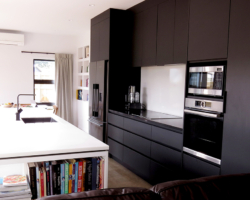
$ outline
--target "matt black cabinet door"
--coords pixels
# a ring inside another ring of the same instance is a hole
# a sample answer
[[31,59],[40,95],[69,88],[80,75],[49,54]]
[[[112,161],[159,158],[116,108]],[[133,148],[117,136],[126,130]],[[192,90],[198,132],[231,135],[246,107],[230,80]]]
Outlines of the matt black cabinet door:
[[191,178],[195,178],[208,176],[219,175],[220,173],[220,168],[218,167],[201,160],[189,155],[185,154],[183,154],[183,169],[186,176],[186,177]]
[[191,0],[190,7],[189,35],[188,56],[188,61],[196,60],[219,59],[227,58],[228,37],[229,19],[230,4],[230,0],[209,0],[205,1],[197,0]]
[[124,148],[123,145],[120,144],[109,138],[108,137],[109,152],[109,153],[117,158],[122,161],[123,159],[123,152]]
[[107,19],[99,23],[99,36],[100,40],[99,51],[99,60],[109,60],[109,50],[110,38],[109,40],[110,34],[110,18]]
[[142,66],[151,66],[156,65],[156,55],[157,29],[157,6],[155,6],[143,12],[143,34],[140,36],[143,38],[142,53]]
[[181,173],[180,172],[176,172],[172,171],[157,163],[151,160],[150,163],[150,183],[154,185],[160,183],[169,181],[173,180],[177,180],[180,179],[181,175]]
[[231,15],[230,20],[229,45],[226,86],[227,94],[227,99],[226,112],[224,118],[223,144],[221,174],[250,173],[250,121],[250,108],[249,104],[250,92],[249,88],[250,82],[250,30],[249,22],[250,22],[250,0],[231,0]]
[[124,151],[123,162],[134,172],[143,178],[148,180],[150,176],[150,159],[149,159],[138,153],[128,148],[124,147]]
[[139,14],[134,15],[134,20],[133,33],[132,50],[132,66],[136,67],[140,67],[142,63],[142,47],[143,37],[142,39],[143,31],[143,13],[139,13]]
[[169,0],[165,2],[158,5],[158,16],[157,45],[157,60],[156,64],[160,66],[164,65],[165,64],[171,64],[173,63],[174,55],[173,48],[174,50],[174,25],[175,19],[174,21],[175,13],[175,0]]
[[91,62],[98,61],[99,59],[99,24],[98,24],[91,26],[91,49],[90,47],[91,53],[90,51]]
[[186,63],[187,61],[188,38],[188,32],[189,12],[189,0],[176,0],[175,11],[175,24],[174,43],[174,63]]

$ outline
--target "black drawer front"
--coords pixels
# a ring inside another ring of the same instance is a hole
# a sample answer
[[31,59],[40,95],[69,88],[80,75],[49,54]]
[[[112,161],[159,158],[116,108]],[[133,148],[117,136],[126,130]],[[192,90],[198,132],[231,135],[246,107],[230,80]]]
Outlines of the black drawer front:
[[124,129],[130,131],[130,132],[135,133],[144,137],[151,139],[151,125],[150,125],[143,123],[133,120],[132,120],[125,118],[124,119]]
[[109,153],[122,161],[123,159],[123,150],[124,152],[123,147],[124,149],[123,145],[120,144],[109,138],[108,137],[109,152]]
[[180,172],[175,172],[166,168],[163,166],[153,161],[151,161],[150,164],[150,183],[154,185],[160,183],[173,180],[177,180],[180,179],[181,175]]
[[121,117],[117,115],[111,114],[113,113],[108,113],[108,123],[115,125],[115,126],[123,128],[123,117]]
[[108,125],[108,137],[109,137],[121,143],[123,143],[123,130],[113,126],[109,124]]
[[137,174],[143,178],[148,179],[149,179],[150,173],[150,168],[149,170],[150,164],[150,159],[149,159],[138,153],[134,151],[129,149],[126,147],[124,147],[124,153],[123,162]]
[[220,168],[208,163],[194,157],[190,156],[187,154],[183,154],[183,166],[184,172],[187,177],[194,178],[207,176],[218,175],[220,174]]
[[124,144],[129,147],[147,156],[150,156],[150,141],[139,136],[133,134],[126,131],[124,131]]
[[181,168],[181,163],[182,157],[181,152],[177,151],[156,143],[152,142],[151,147],[151,158],[155,160],[168,168],[174,170],[180,170]]
[[183,142],[183,135],[175,132],[160,128],[152,126],[152,140],[159,142],[166,145],[177,149],[182,150]]

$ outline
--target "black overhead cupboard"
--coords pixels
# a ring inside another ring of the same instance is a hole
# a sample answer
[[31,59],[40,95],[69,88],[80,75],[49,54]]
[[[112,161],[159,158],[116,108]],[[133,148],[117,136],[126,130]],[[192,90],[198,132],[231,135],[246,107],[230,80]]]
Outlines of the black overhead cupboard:
[[[160,0],[152,2],[153,1],[144,2],[141,4],[130,10],[134,13],[134,19],[132,49],[132,64],[134,67],[145,66],[150,66],[170,64],[181,63],[186,63],[187,57],[188,26],[188,0],[173,0],[161,1]],[[145,7],[144,3],[147,4]]]
[[189,30],[188,49],[188,61],[202,60],[225,59],[227,58],[228,42],[229,20],[230,16],[230,0],[190,0]]

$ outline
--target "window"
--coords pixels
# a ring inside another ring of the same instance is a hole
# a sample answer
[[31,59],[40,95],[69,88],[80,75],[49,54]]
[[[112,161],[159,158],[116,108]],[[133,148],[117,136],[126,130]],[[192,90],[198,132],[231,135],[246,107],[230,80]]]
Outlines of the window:
[[55,101],[55,87],[54,83],[55,77],[55,61],[53,60],[39,60],[35,59],[34,62],[34,86],[35,100],[38,105],[54,105]]

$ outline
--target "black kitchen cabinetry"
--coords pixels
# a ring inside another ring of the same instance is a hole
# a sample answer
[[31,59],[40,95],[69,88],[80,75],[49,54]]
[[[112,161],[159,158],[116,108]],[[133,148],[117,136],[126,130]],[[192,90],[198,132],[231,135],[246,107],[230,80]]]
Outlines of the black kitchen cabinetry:
[[[180,144],[182,144],[182,134],[160,128],[128,118],[109,113],[108,116],[108,132],[110,151],[109,153],[117,160],[132,171],[153,184],[166,181],[173,180],[179,178],[181,173],[182,155]],[[168,140],[171,136],[173,139],[168,142],[163,140],[160,145],[159,141],[163,134]]]
[[220,59],[227,59],[228,41],[229,20],[230,10],[230,0],[212,0],[206,1],[194,0],[190,0],[189,32],[188,57],[189,61],[199,60]]
[[250,161],[249,157],[250,147],[250,108],[249,104],[250,92],[249,88],[250,82],[249,76],[250,74],[250,28],[249,24],[250,20],[250,0],[231,0],[231,13],[230,20],[229,43],[228,55],[227,76],[226,84],[227,98],[226,112],[224,116],[224,129],[223,134],[222,157],[221,174],[248,173],[250,172]]
[[133,60],[132,65],[136,67],[141,66],[152,66],[157,65],[161,66],[167,64],[186,63],[187,59],[188,30],[188,20],[189,0],[169,0],[165,1],[152,1],[144,2],[130,9],[134,14],[133,41],[132,50],[133,54],[132,59]]
[[146,66],[155,65],[156,61],[156,47],[157,15],[157,6],[148,9],[139,14],[135,14],[134,18],[133,37],[133,46],[132,50],[133,54],[132,59],[132,65],[136,67],[142,66]]
[[184,153],[183,156],[183,170],[186,177],[187,178],[195,178],[208,176],[219,175],[220,173],[220,167],[214,165],[204,161],[197,158]]
[[103,13],[99,15],[91,20],[91,50],[90,54],[91,58],[91,62],[103,60],[109,60],[109,47],[110,23],[110,10],[108,10]]
[[107,71],[107,78],[109,83],[107,89],[109,108],[112,109],[120,109],[124,108],[125,100],[125,94],[127,94],[129,84],[130,85],[135,85],[139,93],[140,91],[140,72],[141,72],[140,68],[133,68],[131,58],[132,38],[133,18],[133,14],[127,10],[109,9],[108,10],[91,19],[91,47],[90,45],[91,53],[91,62],[103,60],[108,60],[109,68]]
[[174,47],[174,32],[175,4],[175,0],[169,0],[165,2],[158,5],[158,21],[157,42],[157,60],[156,64],[160,66],[160,65],[169,64],[174,62],[174,51],[173,53]]

